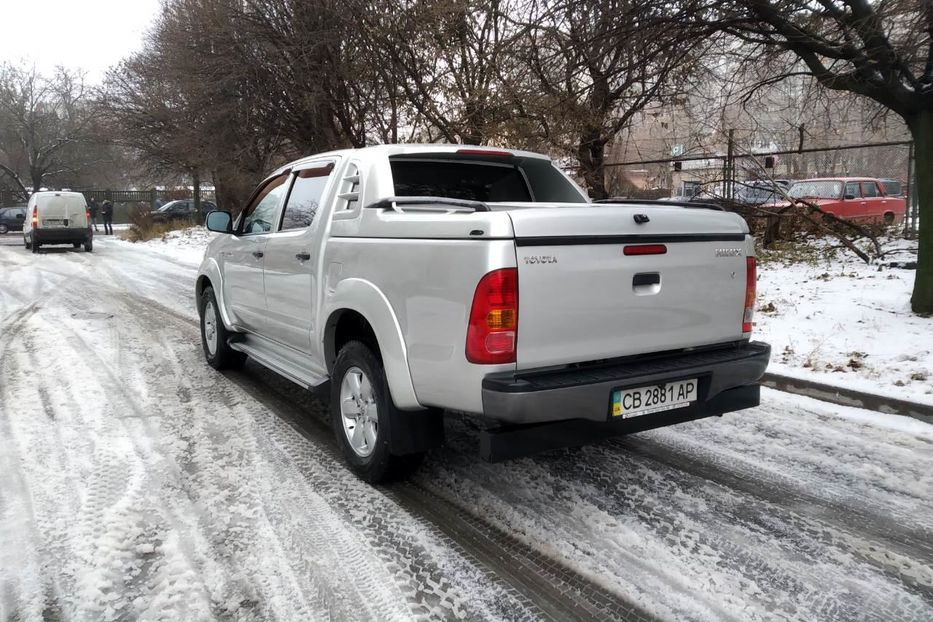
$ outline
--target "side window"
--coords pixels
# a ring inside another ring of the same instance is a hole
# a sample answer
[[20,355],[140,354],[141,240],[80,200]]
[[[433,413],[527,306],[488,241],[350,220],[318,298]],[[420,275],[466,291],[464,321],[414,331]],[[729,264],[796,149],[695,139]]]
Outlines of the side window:
[[302,170],[297,172],[290,192],[288,196],[283,216],[281,228],[282,231],[306,228],[311,225],[320,206],[320,202],[334,165],[330,162],[326,165]]
[[845,185],[844,197],[851,196],[855,198],[859,198],[860,196],[859,186],[858,182],[850,182]]
[[880,193],[875,182],[869,182],[865,181],[867,182],[862,182],[862,197],[876,197],[880,196]]
[[279,203],[286,188],[285,182],[290,174],[285,173],[269,181],[256,195],[244,211],[242,223],[239,230],[242,235],[265,233],[273,230]]

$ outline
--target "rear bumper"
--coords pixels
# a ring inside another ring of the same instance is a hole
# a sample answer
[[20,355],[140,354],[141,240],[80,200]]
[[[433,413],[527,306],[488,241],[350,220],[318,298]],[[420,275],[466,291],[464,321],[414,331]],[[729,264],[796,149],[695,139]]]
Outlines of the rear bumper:
[[92,237],[92,232],[90,228],[40,228],[33,229],[31,233],[32,241],[41,244],[62,244],[78,242],[84,242]]
[[[611,393],[618,389],[657,385],[673,381],[694,378],[698,379],[697,401],[689,407],[636,417],[627,421],[649,424],[653,420],[683,421],[751,407],[758,404],[757,386],[767,366],[770,355],[770,345],[759,342],[744,342],[740,344],[683,354],[636,357],[603,365],[568,369],[531,370],[490,374],[483,381],[483,409],[486,417],[513,424],[526,424],[579,419],[606,423],[610,418]],[[735,390],[746,386],[753,390]]]

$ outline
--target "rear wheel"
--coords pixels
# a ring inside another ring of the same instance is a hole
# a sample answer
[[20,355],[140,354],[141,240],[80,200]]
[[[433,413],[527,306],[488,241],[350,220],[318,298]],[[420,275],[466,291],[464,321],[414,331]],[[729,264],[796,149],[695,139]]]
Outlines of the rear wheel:
[[92,252],[93,248],[93,244],[91,240],[90,239],[84,242],[84,248],[85,252]]
[[244,353],[232,349],[228,342],[229,337],[233,334],[225,328],[223,323],[212,287],[207,286],[202,293],[199,302],[201,337],[202,346],[205,357],[209,365],[218,370],[242,367],[247,357]]
[[39,253],[40,243],[34,240],[33,239],[31,246],[33,254],[34,253]]
[[73,242],[73,248],[76,249],[77,249],[81,247],[81,243],[79,242]]
[[26,250],[30,250],[32,246],[29,240],[24,236],[23,241],[24,239],[24,245]]
[[9,227],[5,224],[0,223],[0,236],[9,232]]
[[893,224],[895,220],[895,215],[891,212],[886,212],[883,216],[883,222],[887,225]]
[[391,433],[401,433],[401,430],[390,431],[391,422],[404,419],[394,415],[397,409],[392,401],[382,363],[366,344],[358,341],[353,341],[346,344],[337,356],[331,382],[331,404],[330,413],[336,438],[351,469],[361,478],[370,483],[377,483],[407,477],[419,466],[425,456],[423,452],[399,456],[391,454],[389,439]]

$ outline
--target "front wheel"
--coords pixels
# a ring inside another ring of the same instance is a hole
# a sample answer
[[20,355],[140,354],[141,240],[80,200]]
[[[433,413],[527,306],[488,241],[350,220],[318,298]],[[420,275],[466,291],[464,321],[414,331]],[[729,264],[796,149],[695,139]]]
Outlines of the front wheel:
[[204,289],[199,300],[199,307],[202,349],[209,365],[218,370],[242,367],[246,359],[246,354],[232,349],[227,341],[232,333],[226,329],[219,312],[213,288],[209,286]]
[[391,453],[389,440],[391,420],[400,421],[390,394],[382,363],[367,345],[357,340],[346,344],[337,356],[331,382],[331,404],[330,413],[336,438],[351,469],[362,479],[373,484],[407,477],[419,466],[424,456],[423,452],[398,456]]
[[3,235],[9,232],[9,227],[5,224],[0,224],[0,235]]

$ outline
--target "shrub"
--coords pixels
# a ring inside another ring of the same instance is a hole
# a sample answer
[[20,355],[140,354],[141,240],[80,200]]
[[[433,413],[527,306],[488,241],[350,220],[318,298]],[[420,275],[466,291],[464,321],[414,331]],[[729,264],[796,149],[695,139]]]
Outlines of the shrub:
[[121,238],[133,242],[145,241],[159,238],[172,231],[188,228],[198,224],[193,218],[179,219],[163,222],[155,222],[151,215],[151,211],[143,207],[137,207],[129,210],[130,227]]

